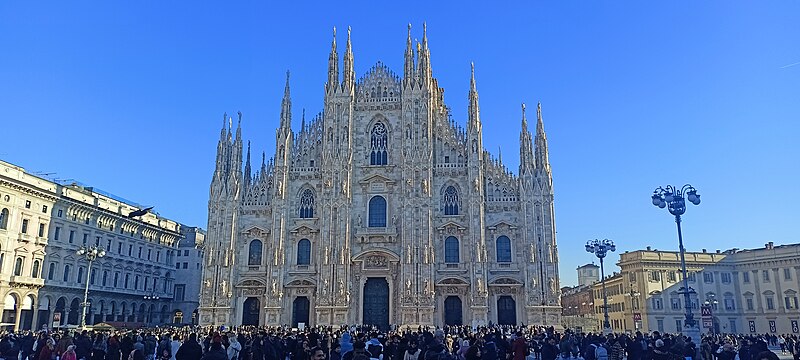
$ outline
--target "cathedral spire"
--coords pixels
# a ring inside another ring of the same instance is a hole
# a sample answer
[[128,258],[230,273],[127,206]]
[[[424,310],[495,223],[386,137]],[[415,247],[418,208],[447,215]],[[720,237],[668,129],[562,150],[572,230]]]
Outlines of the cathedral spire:
[[520,175],[531,173],[535,167],[534,158],[532,137],[530,132],[528,129],[528,123],[526,117],[526,107],[523,102],[521,106],[522,110],[522,116],[519,149],[520,147],[519,172]]
[[353,57],[351,42],[351,29],[352,28],[348,27],[348,31],[346,47],[346,52],[344,56],[343,65],[344,67],[342,84],[344,89],[348,90],[352,90],[354,86],[355,80]]
[[242,114],[239,110],[239,112],[237,112],[238,118],[236,133],[236,137],[235,138],[237,142],[241,142],[241,128]]
[[409,23],[408,26],[407,47],[406,45],[404,68],[404,81],[408,82],[412,81],[414,72],[414,56],[412,40],[411,33],[411,23]]
[[547,141],[542,118],[541,107],[541,103],[538,103],[537,108],[537,121],[535,143],[535,162],[536,168],[545,170],[549,172],[550,170],[549,158]]
[[478,95],[476,87],[475,74],[474,67],[474,63],[471,63],[471,75],[469,97],[469,108],[468,131],[481,131],[481,126],[479,112]]
[[418,54],[419,58],[419,64],[418,68],[420,77],[423,83],[427,83],[427,81],[431,79],[432,75],[431,75],[430,52],[428,47],[427,32],[427,28],[426,23],[423,23],[423,36],[420,53]]
[[302,109],[301,124],[301,132],[303,132],[306,130],[305,113],[305,108]]
[[266,151],[262,151],[262,160],[260,172],[261,176],[265,178],[267,176],[266,171],[265,152]]
[[290,88],[289,83],[290,73],[287,69],[286,76],[286,80],[284,94],[282,101],[281,107],[280,122],[280,130],[285,133],[291,132],[291,107]]
[[338,67],[338,54],[336,40],[336,29],[337,28],[333,27],[333,35],[331,51],[329,56],[328,69],[328,80],[326,88],[329,91],[336,88],[339,84],[338,83],[339,74]]
[[245,164],[244,177],[244,181],[245,187],[248,187],[251,180],[251,146],[250,141],[248,141],[247,146],[246,160]]

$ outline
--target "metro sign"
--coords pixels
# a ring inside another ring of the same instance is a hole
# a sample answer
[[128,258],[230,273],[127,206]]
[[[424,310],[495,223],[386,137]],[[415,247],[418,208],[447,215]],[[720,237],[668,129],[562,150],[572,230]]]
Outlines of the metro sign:
[[712,317],[712,310],[710,306],[705,305],[701,307],[701,316],[704,317]]
[[640,313],[634,313],[633,316],[633,320],[636,321],[642,321],[642,314]]

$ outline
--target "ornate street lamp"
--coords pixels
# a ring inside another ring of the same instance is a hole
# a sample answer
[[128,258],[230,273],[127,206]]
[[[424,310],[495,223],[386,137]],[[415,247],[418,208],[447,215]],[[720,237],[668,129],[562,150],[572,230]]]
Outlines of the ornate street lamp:
[[82,328],[86,329],[86,313],[89,306],[88,297],[89,286],[91,275],[91,269],[94,261],[98,258],[104,257],[106,253],[104,249],[101,247],[93,245],[89,247],[81,246],[76,252],[77,255],[85,258],[88,262],[88,266],[84,296],[84,300],[82,304],[82,309],[81,324]]
[[587,241],[585,247],[586,251],[595,255],[600,261],[603,302],[604,315],[603,328],[604,333],[610,333],[611,329],[608,311],[608,302],[605,283],[604,268],[604,264],[603,260],[609,251],[614,252],[616,249],[615,245],[612,240],[606,239],[600,240],[595,239]]
[[686,212],[686,200],[695,205],[699,205],[701,201],[696,189],[692,186],[687,184],[679,189],[671,185],[664,187],[658,187],[654,192],[652,196],[652,204],[660,208],[667,207],[670,214],[674,215],[677,226],[679,243],[679,248],[683,280],[683,287],[679,293],[684,295],[685,318],[684,322],[684,326],[695,340],[699,342],[699,328],[696,327],[696,322],[693,316],[690,295],[693,291],[688,285],[687,269],[685,259],[685,249],[683,244],[681,226],[681,216]]
[[[149,295],[147,295],[143,296],[144,300],[151,300],[156,301],[160,300],[160,296],[156,295],[155,293],[155,289],[153,289]],[[153,322],[152,319],[153,312],[152,303],[151,306],[148,306],[148,312],[149,314],[147,320],[147,324],[149,325]]]

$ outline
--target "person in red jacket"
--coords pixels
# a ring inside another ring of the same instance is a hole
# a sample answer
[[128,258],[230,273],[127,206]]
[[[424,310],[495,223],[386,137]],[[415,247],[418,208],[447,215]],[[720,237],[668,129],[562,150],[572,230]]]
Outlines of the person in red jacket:
[[525,360],[528,353],[528,347],[522,332],[518,331],[516,334],[516,337],[512,344],[513,360]]

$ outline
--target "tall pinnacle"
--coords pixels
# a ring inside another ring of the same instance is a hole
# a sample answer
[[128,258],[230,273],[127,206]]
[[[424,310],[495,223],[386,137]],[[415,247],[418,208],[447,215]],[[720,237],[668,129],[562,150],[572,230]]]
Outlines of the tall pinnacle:
[[284,94],[282,101],[281,107],[280,122],[280,129],[284,131],[290,131],[291,127],[291,107],[290,90],[289,81],[290,77],[290,73],[287,69],[286,76],[286,80]]
[[535,162],[536,168],[543,169],[549,171],[550,166],[549,161],[549,157],[547,141],[543,123],[541,108],[541,103],[538,103],[537,108],[537,121],[535,143]]
[[426,23],[423,23],[423,37],[421,46],[421,50],[418,55],[419,57],[419,64],[418,68],[420,77],[424,81],[431,79],[431,75],[430,52],[428,47],[427,32],[427,28]]
[[411,25],[409,22],[408,27],[408,34],[406,48],[405,52],[404,73],[404,81],[411,81],[414,71],[414,57],[412,40],[411,33]]
[[251,150],[250,141],[248,141],[247,146],[246,160],[245,164],[244,179],[244,183],[248,185],[251,179]]
[[522,175],[533,171],[535,164],[532,137],[530,132],[528,129],[528,125],[526,117],[526,107],[523,102],[521,106],[522,110],[522,124],[520,132],[520,142],[519,146],[520,150],[520,157],[519,174]]
[[476,131],[480,131],[481,127],[479,112],[479,104],[475,78],[474,63],[471,63],[471,75],[469,97],[469,108],[468,129]]
[[348,27],[348,33],[346,47],[346,51],[343,62],[344,62],[343,78],[342,82],[344,89],[350,89],[354,86],[355,80],[352,48],[351,43],[351,29],[352,28]]
[[331,50],[329,57],[328,70],[328,76],[327,89],[330,90],[335,88],[339,85],[338,82],[339,75],[338,68],[338,54],[336,40],[336,29],[337,28],[333,27],[333,36]]

